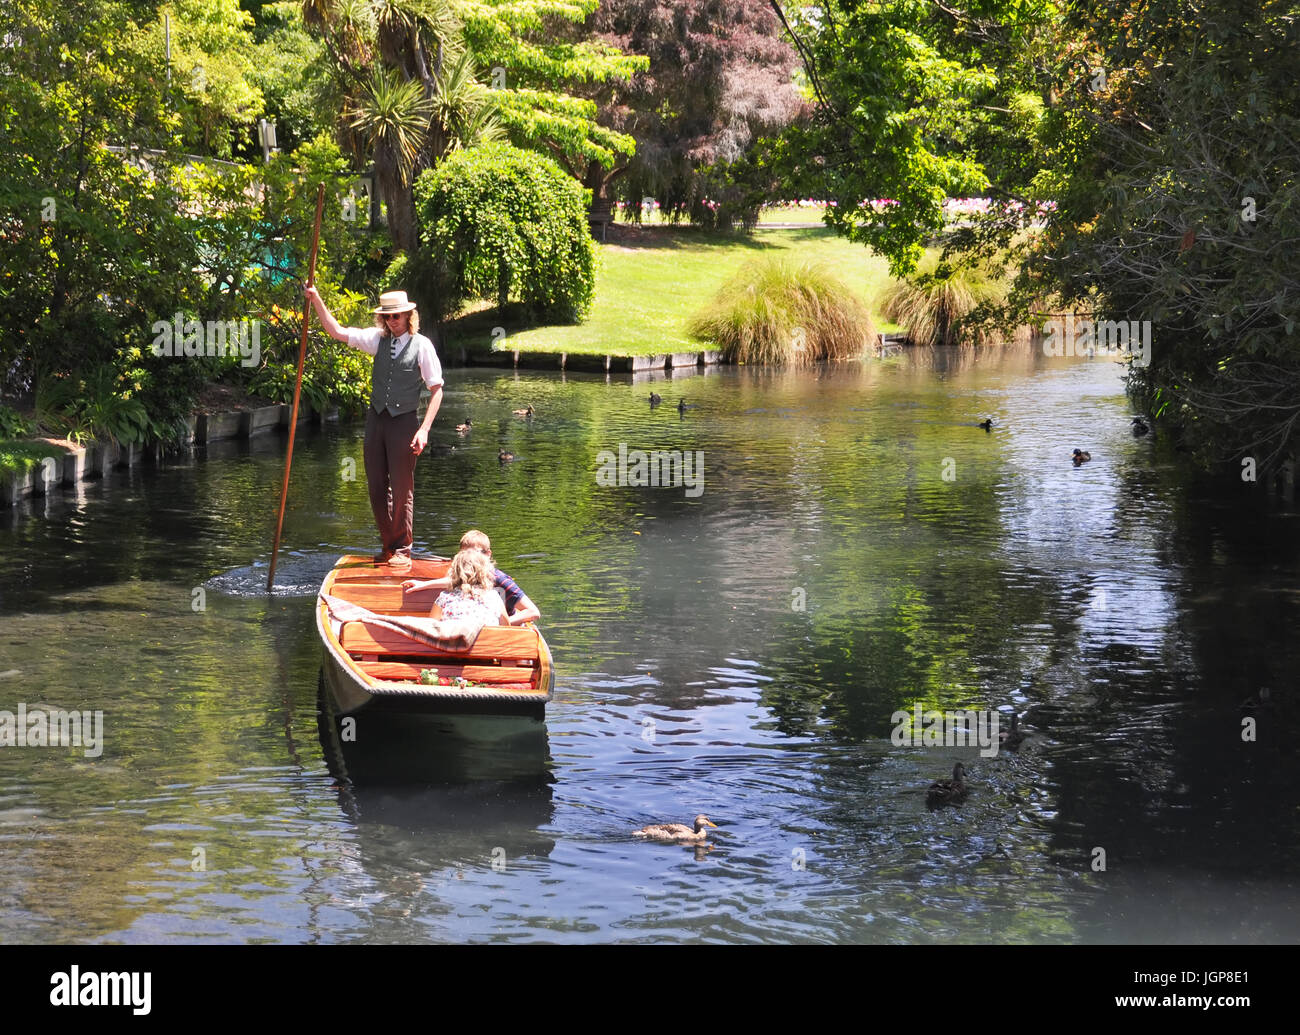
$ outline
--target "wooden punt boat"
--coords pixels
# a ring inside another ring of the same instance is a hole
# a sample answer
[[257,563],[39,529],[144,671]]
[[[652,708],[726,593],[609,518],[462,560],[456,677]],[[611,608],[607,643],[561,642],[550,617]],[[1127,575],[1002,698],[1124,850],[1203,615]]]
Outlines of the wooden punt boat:
[[[541,718],[552,694],[553,671],[549,647],[536,626],[485,626],[469,648],[436,647],[369,621],[357,620],[340,622],[333,616],[323,596],[329,595],[380,616],[428,618],[438,592],[429,590],[412,593],[402,589],[402,581],[445,577],[451,560],[414,558],[411,571],[398,574],[366,557],[344,555],[325,578],[317,604],[317,626],[324,648],[323,680],[339,716],[364,711],[459,715],[515,715]],[[420,682],[421,670],[436,668],[439,679],[468,681],[469,686],[429,685]]]

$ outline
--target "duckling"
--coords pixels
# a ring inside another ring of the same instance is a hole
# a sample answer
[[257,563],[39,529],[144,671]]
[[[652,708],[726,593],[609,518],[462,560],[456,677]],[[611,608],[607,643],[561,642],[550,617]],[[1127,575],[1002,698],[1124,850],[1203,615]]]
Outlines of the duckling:
[[949,804],[955,804],[964,800],[967,793],[967,786],[963,779],[966,771],[960,761],[954,765],[952,780],[940,780],[931,784],[926,796],[927,807],[933,809]]
[[1018,713],[1014,711],[1011,714],[1011,725],[1009,729],[999,731],[1000,746],[1007,750],[1016,751],[1025,739],[1025,734],[1018,726]]
[[1140,416],[1135,416],[1132,420],[1132,432],[1135,437],[1140,437],[1149,433],[1150,428]]
[[658,393],[651,392],[649,396],[649,403],[652,408],[659,405],[662,401],[662,397]]
[[681,843],[702,843],[707,841],[707,833],[703,827],[718,827],[701,813],[695,817],[693,828],[683,824],[652,824],[633,832],[633,836],[642,837],[658,841]]
[[684,414],[686,410],[696,408],[696,404],[687,404],[684,399],[680,399],[677,408],[680,414]]
[[458,424],[455,429],[457,433],[463,436],[471,430],[472,422],[468,416],[467,416],[462,424]]
[[498,458],[499,462],[504,463],[513,462],[516,458],[513,453],[503,449],[499,451]]
[[991,432],[993,424],[991,418],[988,418],[976,425],[987,432]]
[[1080,450],[1076,448],[1073,451],[1072,459],[1075,466],[1077,467],[1091,460],[1091,456],[1090,452]]
[[511,411],[514,416],[525,418],[531,418],[535,412],[533,407],[530,403],[525,409],[515,409]]

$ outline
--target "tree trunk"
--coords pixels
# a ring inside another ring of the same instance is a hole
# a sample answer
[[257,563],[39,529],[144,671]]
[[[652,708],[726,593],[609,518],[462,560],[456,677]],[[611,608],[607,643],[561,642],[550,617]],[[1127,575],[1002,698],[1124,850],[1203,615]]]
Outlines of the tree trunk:
[[403,184],[396,158],[388,147],[380,146],[375,149],[374,157],[377,185],[386,208],[389,232],[397,253],[414,252],[418,243],[413,194],[410,185]]
[[609,180],[605,173],[604,167],[597,161],[591,160],[588,165],[583,184],[587,189],[591,190],[591,202],[589,206],[589,218],[595,220],[608,220],[611,215],[612,205],[606,190]]
[[498,289],[498,305],[503,314],[509,302],[510,274],[509,267],[505,261],[499,261]]

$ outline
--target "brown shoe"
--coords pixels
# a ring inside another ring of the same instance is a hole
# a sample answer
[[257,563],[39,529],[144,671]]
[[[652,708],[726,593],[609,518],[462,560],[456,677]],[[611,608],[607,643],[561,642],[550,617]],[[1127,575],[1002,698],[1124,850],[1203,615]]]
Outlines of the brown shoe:
[[412,563],[410,556],[403,553],[399,552],[393,554],[387,563],[390,570],[400,573],[407,573],[411,571]]
[[387,564],[393,555],[393,554],[385,550],[373,555],[372,559],[375,564]]

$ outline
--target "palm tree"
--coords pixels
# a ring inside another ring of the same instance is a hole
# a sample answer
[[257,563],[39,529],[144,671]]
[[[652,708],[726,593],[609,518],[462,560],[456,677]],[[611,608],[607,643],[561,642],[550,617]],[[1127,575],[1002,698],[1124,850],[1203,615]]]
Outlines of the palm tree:
[[373,155],[378,188],[388,208],[388,221],[395,245],[404,250],[414,249],[416,236],[413,199],[411,189],[417,164],[428,140],[432,106],[419,81],[402,79],[399,73],[382,66],[373,71],[362,95],[346,111],[346,124],[359,133]]
[[491,93],[475,80],[473,60],[460,38],[460,28],[449,0],[304,0],[306,21],[320,28],[334,63],[354,81],[352,96],[345,113],[344,129],[355,137],[349,142],[358,153],[373,155],[379,191],[387,207],[390,233],[397,251],[413,251],[418,241],[411,184],[421,171],[436,164],[447,152],[502,136]]

